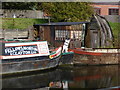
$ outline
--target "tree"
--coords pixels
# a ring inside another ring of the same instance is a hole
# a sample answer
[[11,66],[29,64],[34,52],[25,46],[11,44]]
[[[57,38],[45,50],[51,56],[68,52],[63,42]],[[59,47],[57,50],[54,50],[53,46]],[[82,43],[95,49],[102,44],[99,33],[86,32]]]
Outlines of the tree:
[[59,22],[65,22],[63,21],[67,22],[71,21],[72,22],[83,21],[87,20],[91,17],[93,13],[93,8],[88,4],[90,3],[84,2],[43,2],[39,5],[41,6],[40,9],[44,11],[46,14],[47,12],[47,15],[52,17],[52,21]]
[[36,2],[3,2],[2,4],[2,8],[5,9],[11,9],[24,10],[30,10],[37,9],[38,5],[38,3]]

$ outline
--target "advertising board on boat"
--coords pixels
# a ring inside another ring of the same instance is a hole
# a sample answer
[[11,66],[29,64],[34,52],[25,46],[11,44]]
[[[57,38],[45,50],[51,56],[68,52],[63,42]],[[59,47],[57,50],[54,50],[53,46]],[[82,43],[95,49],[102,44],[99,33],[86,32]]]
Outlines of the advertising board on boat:
[[40,42],[32,42],[18,43],[5,43],[5,56],[3,56],[3,59],[18,58],[30,57],[37,56],[45,56],[49,55],[49,49],[47,43],[47,41],[42,41]]

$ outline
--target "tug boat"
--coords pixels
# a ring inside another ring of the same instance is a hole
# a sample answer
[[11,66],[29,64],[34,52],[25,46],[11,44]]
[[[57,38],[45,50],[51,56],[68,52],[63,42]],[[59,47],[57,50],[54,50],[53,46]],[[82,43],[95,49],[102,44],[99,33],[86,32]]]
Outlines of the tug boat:
[[19,42],[11,41],[7,42],[9,41],[5,42],[7,41],[2,41],[0,42],[2,47],[1,48],[1,52],[3,53],[0,53],[1,54],[0,58],[1,60],[2,72],[0,72],[0,76],[1,75],[20,73],[26,72],[33,71],[43,70],[53,68],[58,66],[60,57],[61,57],[62,49],[62,47],[59,47],[52,52],[50,54],[48,46],[47,41],[29,41]]

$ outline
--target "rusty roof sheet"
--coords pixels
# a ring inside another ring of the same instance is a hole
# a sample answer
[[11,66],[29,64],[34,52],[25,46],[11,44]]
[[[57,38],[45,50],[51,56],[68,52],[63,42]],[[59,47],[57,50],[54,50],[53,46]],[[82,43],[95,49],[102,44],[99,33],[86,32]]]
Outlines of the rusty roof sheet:
[[63,26],[70,25],[78,25],[79,24],[90,23],[86,21],[83,22],[60,22],[52,23],[54,22],[49,23],[39,24],[35,24],[33,25],[46,26],[58,26],[56,25],[61,26],[65,25]]

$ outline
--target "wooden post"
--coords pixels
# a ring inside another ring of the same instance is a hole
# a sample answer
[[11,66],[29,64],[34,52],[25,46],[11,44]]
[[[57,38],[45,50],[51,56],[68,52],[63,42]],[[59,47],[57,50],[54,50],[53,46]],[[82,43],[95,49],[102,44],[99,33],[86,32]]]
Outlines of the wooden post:
[[2,32],[3,37],[5,40],[5,29],[3,29]]
[[5,43],[4,42],[0,42],[0,55],[4,55],[5,51],[4,53],[5,49]]
[[48,16],[48,21],[50,25],[50,16]]

